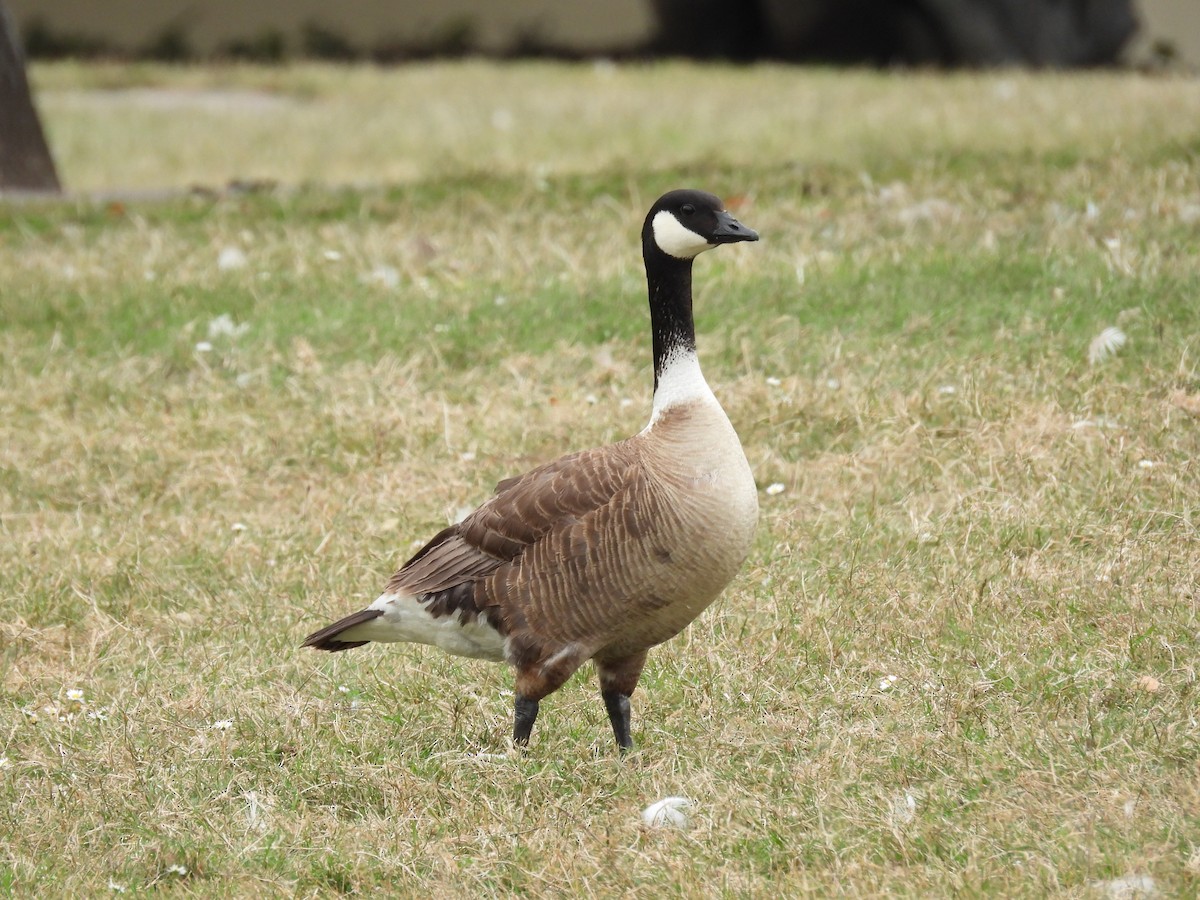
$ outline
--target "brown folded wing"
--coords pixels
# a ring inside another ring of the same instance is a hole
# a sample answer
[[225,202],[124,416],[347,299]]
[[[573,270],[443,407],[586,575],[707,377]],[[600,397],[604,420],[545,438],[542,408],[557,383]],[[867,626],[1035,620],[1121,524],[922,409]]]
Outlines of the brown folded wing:
[[[514,605],[503,601],[509,585],[524,597],[541,573],[528,571],[549,566],[577,569],[586,562],[591,544],[586,533],[596,528],[596,519],[620,518],[623,527],[636,527],[628,491],[641,477],[637,454],[629,441],[570,455],[499,483],[494,496],[462,521],[443,530],[398,570],[387,585],[386,591],[422,596],[428,610],[435,615],[459,614],[465,622],[489,608],[499,615],[490,616],[493,626],[507,634],[514,622]],[[515,610],[522,625],[529,610]],[[530,549],[541,545],[543,552],[530,556]]]

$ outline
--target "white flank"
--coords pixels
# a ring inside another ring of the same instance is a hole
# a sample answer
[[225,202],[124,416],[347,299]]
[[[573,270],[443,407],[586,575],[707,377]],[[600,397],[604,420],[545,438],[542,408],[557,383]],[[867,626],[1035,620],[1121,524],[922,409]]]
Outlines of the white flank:
[[703,376],[695,351],[681,351],[668,356],[659,377],[658,384],[654,394],[651,418],[647,428],[651,428],[663,413],[674,406],[698,402],[718,404],[716,398]]
[[559,663],[573,656],[579,655],[581,650],[579,645],[573,642],[566,645],[546,660],[541,667],[543,672],[547,671]]
[[412,642],[433,645],[455,655],[499,661],[504,659],[504,639],[488,621],[485,613],[465,624],[457,613],[435,618],[413,595],[384,593],[367,608],[383,610],[382,616],[342,632],[338,637],[345,641]]
[[717,246],[707,242],[702,236],[684,226],[674,214],[664,210],[657,213],[651,222],[655,243],[667,254],[680,259],[690,259],[702,252]]

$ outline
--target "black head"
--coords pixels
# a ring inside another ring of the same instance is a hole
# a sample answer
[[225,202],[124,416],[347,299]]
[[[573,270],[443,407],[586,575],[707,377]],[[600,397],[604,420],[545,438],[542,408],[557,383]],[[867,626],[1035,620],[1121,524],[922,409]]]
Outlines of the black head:
[[719,198],[706,192],[694,190],[674,190],[660,197],[648,212],[643,231],[644,248],[654,247],[669,256],[679,259],[689,259],[720,244],[759,240],[757,232],[743,225],[727,211]]

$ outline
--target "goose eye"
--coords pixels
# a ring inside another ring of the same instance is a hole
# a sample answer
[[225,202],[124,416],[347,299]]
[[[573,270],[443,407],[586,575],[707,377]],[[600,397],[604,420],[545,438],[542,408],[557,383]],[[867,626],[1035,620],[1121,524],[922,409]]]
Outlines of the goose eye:
[[689,216],[695,214],[695,207],[690,204],[685,204],[679,209],[683,214]]

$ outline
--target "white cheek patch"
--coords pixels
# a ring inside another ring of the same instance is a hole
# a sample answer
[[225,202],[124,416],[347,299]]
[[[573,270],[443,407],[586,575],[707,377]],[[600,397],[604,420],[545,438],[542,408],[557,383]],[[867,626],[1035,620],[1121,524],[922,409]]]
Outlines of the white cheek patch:
[[652,228],[655,241],[659,248],[671,256],[682,259],[690,259],[702,252],[716,246],[707,242],[703,237],[687,228],[670,212],[664,210],[657,212],[652,221]]

